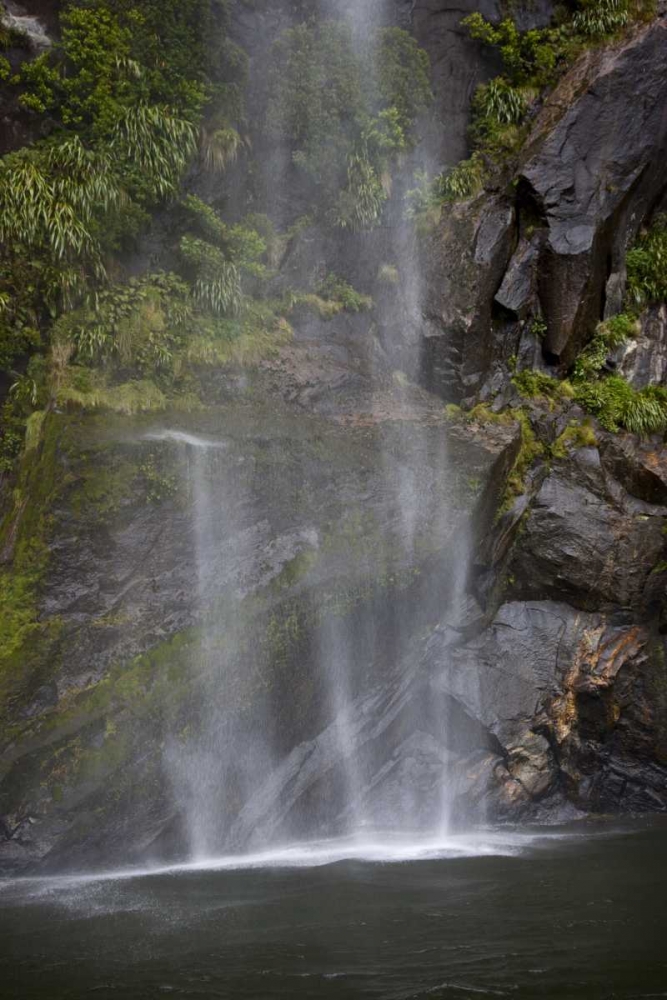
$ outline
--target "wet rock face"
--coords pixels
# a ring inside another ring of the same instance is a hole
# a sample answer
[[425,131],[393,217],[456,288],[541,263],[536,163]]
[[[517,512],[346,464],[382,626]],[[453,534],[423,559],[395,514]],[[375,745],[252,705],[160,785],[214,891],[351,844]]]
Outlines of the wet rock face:
[[467,206],[454,205],[446,214],[440,232],[424,247],[423,258],[426,280],[425,322],[422,334],[420,380],[431,390],[454,402],[472,396],[481,383],[493,360],[495,343],[490,335],[493,313],[493,297],[500,285],[511,257],[516,231],[515,210],[506,198],[482,198]]
[[642,389],[651,384],[660,385],[667,384],[667,306],[663,304],[650,308],[643,319],[640,332],[636,339],[630,340],[619,349],[617,362],[620,373],[637,389]]
[[583,613],[562,602],[512,602],[501,607],[489,627],[478,638],[443,657],[433,650],[436,683],[466,705],[469,711],[484,720],[504,751],[496,767],[496,784],[487,801],[492,811],[514,815],[522,809],[528,813],[557,804],[565,797],[582,809],[608,811],[667,809],[667,762],[665,758],[665,642],[648,627],[616,624],[613,616]]
[[643,502],[629,495],[615,479],[605,476],[597,448],[579,449],[572,461],[554,467],[537,492],[522,527],[522,533],[509,568],[510,575],[516,578],[515,589],[520,593],[541,594],[589,610],[621,607],[636,614],[644,613],[655,597],[653,570],[665,554],[664,524],[667,508]]
[[[332,363],[325,349],[315,370],[303,366],[297,342],[239,387],[232,376],[219,388],[228,398],[204,414],[131,420],[53,415],[57,488],[50,505],[49,568],[41,586],[39,611],[44,640],[2,691],[3,736],[0,777],[0,866],[97,864],[162,852],[182,854],[188,845],[178,830],[187,813],[170,760],[203,757],[199,734],[221,733],[225,744],[215,748],[217,771],[230,787],[243,782],[243,746],[249,762],[263,740],[271,761],[300,761],[293,810],[285,793],[249,825],[220,816],[230,846],[245,847],[254,828],[297,830],[319,813],[305,804],[320,778],[313,765],[319,759],[325,772],[337,765],[330,746],[311,759],[302,750],[331,724],[331,697],[326,678],[342,667],[323,658],[349,648],[351,694],[365,704],[383,677],[396,674],[411,637],[434,621],[449,598],[452,576],[441,574],[442,560],[455,562],[460,541],[472,531],[486,531],[515,450],[515,429],[499,428],[496,437],[448,428],[439,402],[422,391],[361,377],[353,367]],[[387,743],[375,732],[378,714],[368,707],[363,713],[364,741],[373,745],[373,767],[387,766]],[[414,523],[406,523],[403,491],[414,494]],[[402,740],[419,763],[428,759],[405,731]],[[336,385],[336,406],[326,390],[328,370]]]

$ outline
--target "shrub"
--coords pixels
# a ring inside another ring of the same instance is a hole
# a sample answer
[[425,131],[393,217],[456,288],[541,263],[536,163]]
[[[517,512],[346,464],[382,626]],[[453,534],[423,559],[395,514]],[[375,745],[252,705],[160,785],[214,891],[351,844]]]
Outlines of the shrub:
[[318,293],[323,299],[340,303],[343,309],[356,313],[373,308],[373,301],[371,297],[358,292],[347,282],[334,274],[329,274],[319,288]]
[[369,43],[377,57],[374,75],[353,47],[351,33],[345,25],[330,21],[317,25],[303,24],[283,32],[274,46],[270,93],[267,99],[267,132],[290,149],[294,165],[316,182],[318,207],[323,204],[331,222],[343,228],[368,229],[378,222],[391,187],[391,169],[394,158],[409,145],[415,120],[431,102],[428,58],[408,33],[396,28],[382,30]]
[[626,258],[628,277],[628,293],[632,302],[639,306],[667,300],[667,215],[659,217],[650,229],[640,236],[634,247],[629,251]]
[[584,36],[596,38],[604,37],[615,33],[627,26],[630,21],[630,6],[627,0],[579,0],[580,8],[574,15],[572,23],[575,31]]
[[597,446],[598,441],[593,426],[588,422],[582,423],[574,419],[551,446],[550,451],[552,458],[561,459],[566,458],[571,448],[577,449]]
[[603,427],[610,431],[618,431],[622,426],[634,433],[645,435],[657,432],[664,432],[667,428],[667,391],[661,387],[649,387],[640,391],[635,390],[621,377],[614,374],[592,382],[580,382],[575,385],[577,401],[598,418]]
[[406,134],[411,130],[417,117],[427,110],[432,100],[430,81],[430,65],[427,53],[421,49],[413,36],[400,28],[388,28],[380,31],[377,59],[377,85],[380,101],[397,113],[400,126]]
[[477,91],[473,103],[473,112],[476,117],[502,125],[510,125],[519,123],[523,119],[527,105],[526,97],[521,91],[514,87],[502,76],[492,80],[488,84],[480,86]]

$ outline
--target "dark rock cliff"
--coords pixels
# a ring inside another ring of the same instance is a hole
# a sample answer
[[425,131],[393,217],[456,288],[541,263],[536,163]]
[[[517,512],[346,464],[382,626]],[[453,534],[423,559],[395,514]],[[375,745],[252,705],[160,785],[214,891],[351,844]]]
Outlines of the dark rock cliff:
[[[26,453],[15,505],[2,530],[2,560],[8,565],[30,540],[43,545],[46,562],[33,641],[0,679],[0,865],[8,869],[73,867],[173,854],[183,849],[183,809],[173,797],[163,765],[170,744],[195,740],[202,681],[195,666],[213,655],[203,638],[205,624],[216,620],[215,640],[238,650],[231,673],[215,678],[225,695],[214,721],[239,742],[257,720],[274,720],[266,739],[283,762],[234,819],[227,843],[235,847],[343,814],[335,773],[345,766],[313,661],[343,621],[358,663],[349,720],[362,761],[363,795],[380,815],[394,817],[401,804],[428,818],[445,775],[456,790],[460,817],[551,818],[575,810],[629,811],[667,809],[667,671],[664,591],[667,561],[667,462],[662,442],[596,430],[595,444],[567,441],[549,462],[537,453],[508,501],[506,482],[521,446],[522,428],[512,420],[447,421],[441,401],[486,401],[490,413],[514,402],[508,360],[553,370],[566,365],[621,294],[625,249],[666,194],[667,52],[665,21],[658,18],[621,44],[587,54],[562,80],[535,120],[513,185],[453,207],[423,250],[428,292],[421,337],[421,390],[390,369],[388,341],[400,339],[400,321],[386,316],[384,337],[363,315],[322,322],[298,317],[293,341],[251,373],[229,369],[212,378],[206,411],[137,419],[49,413],[39,448]],[[493,69],[458,27],[469,8],[497,15],[496,5],[396,0],[396,23],[408,23],[431,54],[438,101],[434,144],[443,163],[463,156],[471,92]],[[231,483],[212,456],[204,470],[209,489],[223,491],[235,533],[212,538],[209,579],[197,578],[197,510],[187,438],[217,442],[236,471]],[[618,364],[636,385],[666,382],[665,307],[655,308]],[[535,401],[528,420],[538,440],[554,443],[580,413],[572,402],[557,410]],[[445,614],[453,582],[442,571],[469,538],[474,552],[466,606]],[[407,546],[395,484],[407,478],[419,488],[418,518]],[[318,252],[312,232],[284,265],[300,267],[299,254],[314,263]],[[531,5],[532,24],[549,17],[550,3]],[[547,322],[543,343],[529,331],[536,316]],[[245,10],[237,31],[253,31],[252,11]]]

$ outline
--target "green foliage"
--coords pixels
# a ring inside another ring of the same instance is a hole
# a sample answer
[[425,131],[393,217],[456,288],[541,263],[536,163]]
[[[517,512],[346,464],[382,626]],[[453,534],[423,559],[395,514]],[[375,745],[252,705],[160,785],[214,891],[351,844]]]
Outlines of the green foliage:
[[603,368],[611,352],[620,346],[630,337],[636,333],[636,321],[626,314],[622,313],[598,325],[595,336],[576,360],[573,371],[573,379],[578,382],[589,380],[597,377]]
[[467,28],[472,38],[499,50],[505,70],[511,83],[515,85],[543,85],[550,80],[560,55],[557,42],[559,37],[557,30],[549,28],[530,30],[522,33],[511,18],[505,18],[497,26],[486,20],[478,11],[463,19],[462,25]]
[[98,293],[88,305],[67,313],[55,324],[53,334],[54,344],[68,342],[72,344],[74,361],[84,364],[96,364],[105,367],[112,363],[144,374],[173,369],[174,360],[192,316],[189,288],[182,280],[171,274],[156,273],[141,279],[131,279],[125,284],[115,285]]
[[466,199],[473,197],[481,191],[484,182],[485,172],[483,162],[478,155],[473,154],[471,158],[461,162],[436,179],[436,197],[442,201],[454,201]]
[[610,353],[636,333],[636,320],[623,313],[599,325],[594,338],[575,362],[572,378],[576,401],[596,417],[607,430],[615,432],[622,428],[641,435],[646,435],[667,430],[667,389],[653,385],[637,392],[620,375],[612,374],[603,375],[603,370]]
[[99,213],[104,214],[120,203],[121,191],[108,154],[86,149],[77,136],[52,145],[23,149],[0,160],[0,238],[12,253],[16,247],[44,250],[57,262],[68,259],[88,261],[98,272],[102,269],[100,245],[93,232],[94,216]]
[[380,265],[377,276],[377,280],[381,283],[388,286],[397,286],[400,281],[400,274],[398,268],[394,265],[387,263],[385,263]]
[[77,368],[73,367],[68,373],[68,377],[59,388],[57,399],[59,406],[65,408],[100,409],[128,416],[144,413],[164,411],[169,403],[167,395],[150,379],[132,380],[122,383],[111,382],[106,374],[86,371],[87,381],[83,381]]
[[22,66],[19,81],[23,88],[21,103],[37,112],[51,111],[68,128],[86,132],[92,138],[108,138],[127,110],[138,103],[157,104],[165,103],[193,122],[199,115],[206,99],[200,72],[204,62],[201,28],[206,6],[199,0],[183,3],[173,0],[163,2],[130,3],[123,0],[84,0],[79,3],[70,3],[61,14],[61,44],[53,50]]
[[385,202],[389,193],[389,184],[380,174],[369,158],[367,150],[363,149],[349,155],[347,163],[347,184],[340,194],[329,216],[337,226],[344,229],[361,230],[371,228],[379,220]]
[[650,386],[640,391],[635,390],[621,377],[614,374],[594,381],[575,383],[576,400],[596,417],[607,430],[615,432],[623,427],[634,433],[646,435],[667,430],[667,389],[656,386]]
[[402,130],[408,134],[418,116],[427,110],[432,100],[430,81],[430,65],[427,53],[419,47],[415,39],[408,33],[398,28],[387,28],[379,32],[379,44],[377,48],[377,88],[382,102],[397,113],[398,122]]
[[[147,211],[175,195],[199,141],[202,161],[211,170],[221,170],[239,154],[242,143],[235,125],[242,113],[241,88],[247,68],[247,57],[226,36],[229,13],[226,4],[205,0],[72,0],[61,5],[59,41],[46,54],[25,61],[12,81],[24,106],[49,120],[44,130],[53,137],[0,160],[0,370],[10,370],[26,354],[51,347],[53,395],[66,393],[75,405],[111,405],[123,379],[130,375],[131,390],[125,390],[125,409],[140,409],[137,386],[145,385],[153,406],[161,390],[181,377],[185,338],[196,318],[212,322],[213,310],[232,307],[237,294],[236,272],[261,275],[264,245],[258,234],[243,226],[227,228],[223,240],[186,244],[194,287],[170,274],[108,284],[119,272],[113,255],[134,239],[150,217]],[[0,452],[14,459],[28,416],[26,400],[33,399],[35,383],[26,376],[18,378],[5,410]],[[208,91],[216,94],[216,117],[199,126]],[[5,31],[0,46],[17,43]],[[222,270],[213,259],[219,253],[225,258]],[[89,366],[101,367],[101,382]]]
[[549,450],[552,458],[559,459],[565,459],[568,455],[570,450],[589,447],[596,447],[598,443],[594,428],[590,423],[573,420],[551,446]]
[[368,42],[376,57],[377,74],[369,73],[364,57],[354,49],[349,28],[337,22],[329,21],[317,25],[302,24],[283,33],[274,46],[269,95],[267,101],[267,131],[290,150],[293,163],[317,185],[316,203],[324,203],[330,221],[343,228],[365,229],[377,224],[391,189],[391,166],[396,157],[409,146],[416,118],[427,108],[431,100],[428,58],[410,35],[399,29],[384,29]]
[[194,295],[199,305],[218,315],[238,312],[243,295],[239,268],[225,256],[222,250],[203,240],[190,236],[185,236],[181,238],[180,248],[182,257],[194,276]]
[[563,398],[571,398],[573,393],[570,384],[536,370],[526,369],[513,375],[512,382],[522,395],[529,398],[541,397],[552,400]]
[[334,274],[329,274],[318,290],[318,293],[323,299],[339,303],[344,310],[355,313],[368,310],[373,307],[373,301],[371,297],[358,292],[347,282]]
[[[187,214],[189,223],[197,230],[197,235],[221,250],[229,261],[242,270],[257,277],[265,276],[265,268],[261,261],[267,250],[267,241],[256,228],[257,224],[262,225],[262,221],[253,216],[241,224],[230,226],[223,222],[214,209],[195,196],[189,195],[181,202]],[[264,220],[264,224],[270,224],[269,220]]]
[[156,203],[176,194],[183,173],[196,148],[196,129],[193,123],[186,119],[173,114],[167,106],[139,104],[124,110],[111,137],[109,148],[118,165],[122,177],[127,187],[140,202]]
[[611,36],[634,21],[646,17],[654,5],[652,0],[576,0],[578,10],[557,7],[552,26],[521,32],[510,16],[495,24],[488,21],[477,11],[462,20],[472,38],[499,51],[503,64],[503,75],[478,88],[473,101],[473,122],[471,133],[475,146],[496,161],[515,154],[522,138],[518,129],[538,94],[546,86],[553,84],[557,77],[586,46],[599,39]]
[[517,124],[523,119],[527,106],[527,102],[525,94],[502,77],[498,77],[479,87],[473,101],[473,112],[476,117],[501,125],[510,125]]
[[187,339],[183,355],[186,363],[196,366],[219,366],[228,364],[251,365],[274,352],[292,337],[292,329],[282,314],[283,304],[246,298],[242,301],[238,314],[234,316],[216,317],[210,315],[198,317],[195,333]]
[[187,234],[181,238],[180,250],[188,275],[193,283],[194,298],[200,307],[219,316],[238,314],[244,300],[243,275],[262,279],[266,269],[261,260],[267,249],[266,241],[257,231],[248,225],[240,224],[230,226],[224,223],[213,209],[194,196],[189,196],[182,202],[189,221],[197,231],[197,235]]
[[627,254],[628,292],[633,303],[642,306],[652,303],[667,301],[667,215],[659,217],[648,231],[642,234],[634,246]]
[[[61,39],[48,53],[23,63],[17,79],[21,102],[36,113],[48,115],[60,125],[53,138],[4,157],[0,163],[0,366],[6,370],[21,353],[32,350],[45,339],[39,333],[64,309],[78,308],[87,298],[105,288],[110,255],[134,238],[148,217],[145,210],[174,195],[196,149],[199,120],[205,97],[204,44],[210,0],[145,0],[73,0],[61,11]],[[217,78],[231,87],[242,60],[231,58],[216,69]]]
[[341,23],[330,21],[317,25],[301,24],[284,32],[274,45],[267,111],[267,126],[270,136],[289,145],[296,162],[316,178],[324,179],[339,162],[339,156],[350,150],[354,137],[354,123],[362,115],[363,103],[360,67],[355,57],[349,28]]
[[450,203],[475,197],[482,191],[487,174],[485,165],[480,153],[476,152],[467,160],[463,161],[432,179],[425,171],[417,171],[415,175],[416,187],[408,191],[406,195],[407,208],[406,213],[409,218],[416,219],[418,223],[425,224],[430,221],[437,222],[444,206]]
[[200,140],[200,155],[202,161],[208,172],[222,174],[228,166],[236,161],[243,145],[241,137],[235,128],[228,126],[225,126],[211,130],[203,129]]
[[597,38],[608,36],[614,34],[627,26],[630,20],[630,3],[626,0],[579,0],[580,9],[574,14],[573,23],[575,30],[583,36]]

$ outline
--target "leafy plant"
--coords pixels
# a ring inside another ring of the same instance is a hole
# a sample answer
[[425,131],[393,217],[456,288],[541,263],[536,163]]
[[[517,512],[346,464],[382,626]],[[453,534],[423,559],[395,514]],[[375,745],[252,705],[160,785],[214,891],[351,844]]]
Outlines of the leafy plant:
[[406,135],[410,132],[418,116],[427,110],[432,100],[432,94],[430,82],[430,62],[427,54],[418,44],[414,37],[404,30],[395,27],[380,30],[377,48],[377,87],[381,101],[389,108],[394,110],[401,128]]
[[597,377],[603,368],[611,352],[621,345],[636,332],[636,323],[626,314],[620,314],[598,325],[595,336],[576,360],[573,371],[573,378],[578,381],[583,381]]
[[637,392],[619,375],[610,375],[592,382],[580,382],[575,385],[577,401],[598,418],[603,427],[610,431],[618,431],[622,426],[634,433],[646,435],[667,430],[667,390],[661,387],[652,386]]
[[318,293],[323,299],[340,303],[343,309],[352,312],[359,312],[373,308],[373,301],[371,297],[360,293],[353,288],[348,282],[334,274],[329,274],[319,288]]
[[304,171],[316,185],[313,197],[328,210],[329,221],[343,228],[364,229],[377,224],[391,188],[391,169],[396,157],[409,146],[415,120],[431,102],[428,58],[409,34],[397,28],[383,29],[368,44],[376,55],[376,73],[370,72],[353,45],[348,26],[332,21],[317,25],[303,24],[284,32],[273,47],[273,70],[267,102],[267,131],[290,150],[295,168]]
[[196,149],[196,127],[188,120],[174,115],[168,107],[139,104],[125,110],[115,129],[110,142],[110,152],[118,157],[124,176],[133,191],[150,202],[156,202],[168,198],[176,193],[184,170]]
[[663,215],[658,218],[650,229],[640,236],[634,247],[629,251],[626,258],[628,277],[628,292],[631,299],[638,306],[667,300],[667,216]]
[[598,418],[603,427],[610,431],[617,431],[623,427],[634,433],[646,435],[667,430],[667,390],[657,385],[637,391],[622,376],[615,374],[604,374],[604,368],[610,353],[636,333],[636,320],[627,314],[623,313],[600,324],[593,339],[576,361],[573,369],[572,380],[577,402]]
[[243,145],[241,137],[236,129],[231,127],[224,127],[211,130],[203,129],[200,138],[200,157],[206,169],[212,173],[223,173],[232,164],[236,161]]
[[580,8],[573,16],[573,25],[576,31],[582,35],[596,38],[603,37],[613,34],[626,27],[630,20],[630,5],[627,0],[579,0]]
[[518,124],[524,117],[527,106],[527,101],[524,93],[512,85],[503,77],[497,77],[485,85],[480,86],[477,91],[473,103],[473,111],[477,116],[501,125],[507,125]]
[[512,382],[522,395],[530,398],[541,397],[554,400],[560,398],[573,396],[572,389],[569,383],[558,379],[536,370],[526,369],[513,375]]
[[339,228],[358,230],[370,228],[377,223],[389,193],[389,182],[384,184],[376,169],[369,159],[366,150],[351,153],[347,162],[347,186],[340,193],[336,203],[330,214],[332,220]]

